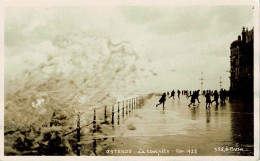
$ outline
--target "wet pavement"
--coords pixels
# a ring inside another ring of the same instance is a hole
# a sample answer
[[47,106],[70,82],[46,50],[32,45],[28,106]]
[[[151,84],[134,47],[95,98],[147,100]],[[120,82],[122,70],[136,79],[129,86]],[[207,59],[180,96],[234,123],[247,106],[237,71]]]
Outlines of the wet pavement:
[[254,150],[253,143],[253,112],[247,112],[243,109],[243,105],[239,103],[229,103],[229,101],[222,105],[216,107],[215,103],[212,104],[210,110],[205,110],[205,99],[203,95],[199,97],[201,102],[199,105],[196,101],[196,106],[188,107],[189,101],[184,95],[179,100],[175,95],[175,99],[167,98],[164,111],[161,104],[156,108],[155,106],[160,98],[160,97],[153,96],[152,98],[146,101],[144,106],[140,109],[137,109],[120,120],[114,127],[114,135],[108,138],[112,146],[103,150],[96,155],[129,156],[158,156],[156,155],[165,156],[220,156],[249,155],[253,155]]

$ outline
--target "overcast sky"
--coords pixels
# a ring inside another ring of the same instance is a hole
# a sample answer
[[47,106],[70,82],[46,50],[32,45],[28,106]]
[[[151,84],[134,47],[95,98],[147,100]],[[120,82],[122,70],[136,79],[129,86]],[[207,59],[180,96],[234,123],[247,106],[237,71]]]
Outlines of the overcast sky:
[[[252,6],[202,6],[136,7],[123,7],[58,7],[46,8],[46,7],[34,9],[28,8],[12,8],[6,9],[5,18],[5,73],[11,73],[15,74],[19,73],[21,68],[28,65],[21,61],[24,57],[28,58],[30,54],[36,54],[31,59],[32,62],[39,63],[42,55],[44,58],[44,51],[48,50],[48,42],[52,42],[56,36],[66,34],[72,31],[83,32],[99,37],[107,38],[114,42],[128,41],[132,48],[141,57],[141,66],[151,69],[158,75],[139,78],[145,80],[146,83],[141,90],[157,90],[186,89],[200,89],[200,82],[201,72],[204,72],[204,88],[219,89],[219,77],[222,76],[223,87],[228,89],[230,84],[228,71],[230,68],[229,58],[230,54],[230,45],[237,37],[241,33],[243,25],[251,30],[253,26],[253,11]],[[39,52],[33,53],[30,51],[32,46],[37,47]]]

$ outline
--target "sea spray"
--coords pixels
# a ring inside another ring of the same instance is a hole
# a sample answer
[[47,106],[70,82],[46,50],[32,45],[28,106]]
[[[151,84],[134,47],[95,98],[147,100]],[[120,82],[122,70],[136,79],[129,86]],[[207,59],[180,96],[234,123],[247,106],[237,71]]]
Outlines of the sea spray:
[[[50,47],[47,51],[39,50],[35,54],[40,55],[41,60],[36,61],[20,58],[20,63],[24,65],[26,69],[14,76],[9,76],[8,72],[5,72],[5,132],[18,129],[23,134],[14,134],[12,138],[6,137],[9,144],[6,148],[5,154],[10,155],[10,151],[21,151],[22,147],[17,149],[17,146],[11,144],[11,139],[17,142],[22,146],[27,144],[23,138],[28,138],[29,134],[32,136],[30,141],[35,145],[27,147],[27,151],[22,153],[34,155],[64,155],[71,154],[75,148],[67,147],[71,139],[65,138],[56,146],[63,145],[55,148],[60,149],[68,149],[63,151],[55,152],[47,149],[53,146],[51,141],[53,137],[46,141],[40,138],[44,135],[52,135],[54,127],[58,127],[60,130],[55,130],[55,138],[60,137],[65,133],[75,129],[77,124],[78,114],[81,118],[81,125],[91,123],[93,115],[93,108],[103,107],[106,105],[111,105],[124,98],[135,95],[127,90],[135,86],[136,64],[138,61],[138,55],[123,42],[114,43],[110,40],[96,37],[82,36],[83,34],[68,33],[63,35],[58,35],[52,40],[52,44],[48,44]],[[115,96],[118,90],[121,93],[128,93],[127,96]],[[98,132],[103,135],[108,135],[108,129]],[[100,129],[104,128],[106,126],[101,124]],[[37,51],[37,46],[32,47]],[[49,128],[53,130],[43,130]],[[35,136],[30,134],[35,132]],[[45,146],[41,149],[43,143]],[[30,62],[29,66],[26,62]]]

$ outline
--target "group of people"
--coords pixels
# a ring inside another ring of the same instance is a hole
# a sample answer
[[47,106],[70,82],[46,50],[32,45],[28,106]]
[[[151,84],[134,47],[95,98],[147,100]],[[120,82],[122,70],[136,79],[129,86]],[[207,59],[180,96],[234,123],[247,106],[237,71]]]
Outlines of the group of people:
[[[216,102],[216,106],[218,106],[219,103],[218,100],[220,96],[220,102],[221,104],[225,104],[225,102],[228,96],[228,91],[221,89],[219,93],[218,92],[216,89],[213,93],[213,91],[208,91],[205,93],[206,101],[206,109],[210,108],[210,105],[213,103],[211,102]],[[211,97],[212,95],[214,99],[212,100],[214,101],[211,101]]]
[[[221,104],[225,104],[225,100],[227,99],[228,95],[228,91],[221,89],[219,93],[218,92],[217,90],[212,91],[210,90],[204,90],[202,94],[203,95],[205,96],[206,100],[206,109],[209,109],[211,104],[214,102],[216,102],[216,105],[217,107],[219,103],[218,100],[220,96],[220,102]],[[178,96],[178,99],[180,99],[180,94],[185,95],[186,95],[187,98],[191,97],[189,106],[189,108],[192,103],[195,106],[196,99],[199,104],[200,102],[199,100],[200,90],[190,91],[186,90],[182,90],[182,93],[179,89],[177,92]],[[156,107],[160,105],[161,104],[163,104],[163,108],[164,107],[166,99],[166,93],[163,93],[160,99],[159,98],[159,102],[156,106]],[[175,92],[176,91],[172,90],[171,93],[167,92],[167,94],[169,97],[170,98],[172,97],[174,100]],[[211,100],[211,97],[213,97],[213,100]],[[168,95],[170,94],[170,96]]]
[[[172,98],[174,99],[175,93],[174,89],[171,93],[171,96],[169,98],[173,97]],[[180,92],[181,94],[180,90],[177,91],[178,97],[180,100]],[[169,92],[167,92],[167,95],[169,95]]]
[[191,97],[190,104],[188,106],[190,107],[191,104],[195,105],[195,101],[197,100],[199,104],[200,103],[199,98],[199,94],[200,90],[196,90],[198,91],[192,91],[194,92],[187,97]]

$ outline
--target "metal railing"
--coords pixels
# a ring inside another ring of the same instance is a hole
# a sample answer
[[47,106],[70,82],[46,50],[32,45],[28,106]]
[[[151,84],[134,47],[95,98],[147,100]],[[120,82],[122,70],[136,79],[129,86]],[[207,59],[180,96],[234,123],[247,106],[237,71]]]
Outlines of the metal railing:
[[[80,125],[80,115],[78,115],[77,126],[77,128],[71,131],[66,133],[63,135],[64,137],[74,133],[76,132],[77,139],[76,150],[77,155],[80,156],[81,146],[82,146],[80,142],[80,132],[82,128],[87,127],[91,125],[93,125],[93,134],[95,134],[97,130],[97,126],[102,123],[107,123],[107,124],[111,123],[112,126],[114,126],[115,120],[115,115],[117,112],[118,118],[117,116],[118,120],[119,121],[121,117],[124,118],[124,116],[129,114],[134,111],[133,110],[141,108],[141,107],[144,103],[144,98],[141,96],[133,98],[130,98],[132,99],[123,100],[114,105],[110,105],[111,109],[111,113],[109,114],[108,115],[108,110],[109,106],[105,106],[100,108],[94,108],[93,111],[93,121],[85,125]],[[103,113],[103,120],[97,120],[97,115],[96,111],[101,109],[104,110]],[[110,116],[111,118],[111,122],[109,122],[107,121]],[[115,109],[116,107],[117,105],[117,109]],[[120,113],[121,111],[121,115]]]

